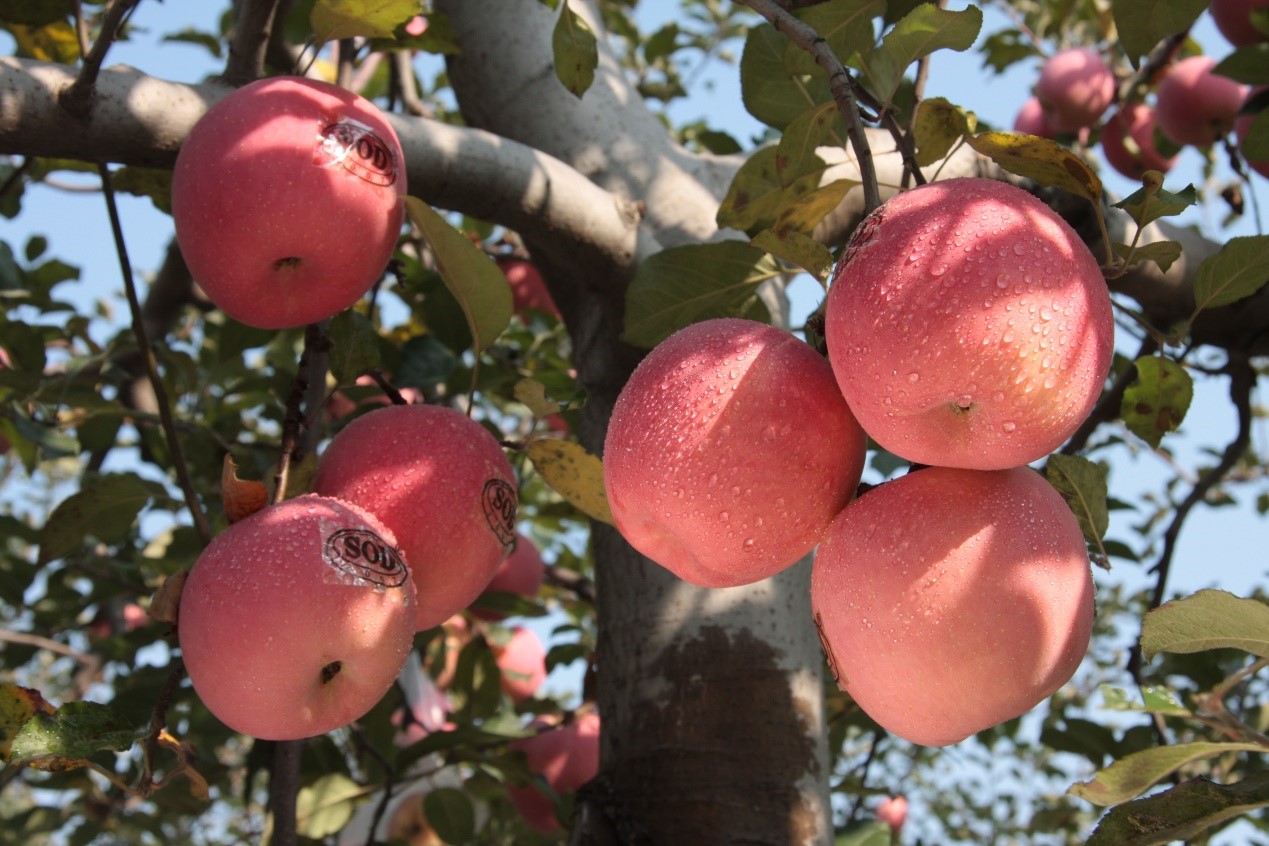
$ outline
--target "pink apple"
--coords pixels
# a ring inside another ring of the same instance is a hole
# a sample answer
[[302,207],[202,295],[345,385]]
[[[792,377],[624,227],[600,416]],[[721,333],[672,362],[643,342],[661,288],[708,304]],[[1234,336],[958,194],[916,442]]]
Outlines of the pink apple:
[[251,326],[271,329],[298,326],[325,319],[354,304],[382,275],[395,247],[403,220],[406,183],[403,155],[396,135],[384,116],[368,101],[336,86],[297,77],[274,77],[253,82],[224,97],[201,118],[182,145],[173,173],[172,205],[178,243],[193,276],[210,300],[232,317]]
[[[515,538],[515,550],[499,566],[484,592],[502,592],[509,593],[529,599],[536,597],[544,581],[546,566],[539,551],[532,541],[517,531]],[[506,615],[483,609],[472,609],[475,615],[486,620],[500,620]]]
[[[535,736],[511,742],[511,748],[524,751],[530,772],[542,776],[556,794],[571,793],[596,776],[599,766],[600,719],[597,713],[589,712],[560,727],[550,727],[535,723],[540,730]],[[522,787],[508,786],[508,793],[513,803],[532,827],[545,833],[560,829],[552,800],[533,785]]]
[[338,432],[319,459],[313,485],[316,492],[354,502],[374,515],[397,536],[418,588],[417,629],[432,628],[469,605],[485,589],[502,560],[510,553],[514,539],[517,487],[515,474],[498,441],[482,426],[457,410],[431,405],[395,405],[369,411]]
[[864,711],[887,730],[914,743],[931,746],[948,745],[1029,711],[1070,679],[1087,650],[1093,619],[1093,587],[1083,534],[1066,502],[1039,474],[1026,466],[990,472],[930,466],[874,488],[849,505],[831,526],[815,557],[812,575],[812,608],[837,681]]
[[531,630],[518,625],[513,630],[510,638],[502,645],[491,645],[496,662],[502,673],[501,688],[517,703],[533,697],[546,679],[547,673],[545,664],[546,650],[540,638]]
[[1211,0],[1209,11],[1218,29],[1230,44],[1239,47],[1247,46],[1261,42],[1269,41],[1269,34],[1258,29],[1251,23],[1251,15],[1253,11],[1269,9],[1269,0]]
[[561,320],[561,315],[551,295],[539,270],[529,261],[517,258],[500,258],[496,262],[505,275],[512,290],[515,312],[522,315],[526,310],[537,310]]
[[1162,132],[1177,145],[1207,146],[1232,129],[1237,114],[1249,87],[1212,72],[1218,62],[1209,56],[1194,56],[1175,63],[1159,84],[1156,95],[1156,119]]
[[932,183],[895,196],[861,223],[837,267],[827,300],[825,329],[830,361],[847,402],[864,429],[886,450],[915,463],[986,469],[1013,467],[1037,460],[1061,445],[1090,413],[1110,368],[1114,328],[1109,293],[1097,262],[1078,235],[1048,207],[1023,190],[996,180],[965,178]]
[[1014,132],[1038,136],[1052,139],[1057,135],[1057,131],[1049,122],[1045,114],[1044,109],[1038,98],[1033,96],[1024,102],[1017,115],[1013,127]]
[[1177,156],[1166,158],[1158,152],[1154,136],[1156,124],[1154,110],[1143,104],[1137,103],[1122,107],[1107,120],[1103,128],[1101,140],[1103,154],[1109,164],[1117,171],[1129,179],[1140,180],[1147,169],[1166,173],[1175,164]]
[[795,563],[817,543],[823,531],[854,493],[862,471],[865,439],[837,389],[828,363],[802,340],[772,326],[741,319],[712,319],[691,325],[662,342],[643,360],[621,392],[613,410],[604,447],[605,486],[617,529],[637,550],[689,582],[708,587],[736,586],[767,578]]
[[908,800],[903,795],[886,798],[878,807],[876,811],[876,819],[890,826],[893,831],[897,832],[902,828],[906,820],[908,809]]
[[1113,72],[1098,52],[1090,48],[1073,48],[1059,51],[1045,62],[1035,88],[1035,95],[1042,105],[1047,122],[1059,132],[1073,132],[1096,123],[1115,97],[1115,78]]
[[264,508],[225,529],[200,555],[186,580],[180,600],[178,637],[186,668],[196,692],[210,711],[233,730],[259,738],[277,740],[305,738],[330,731],[360,718],[386,694],[411,650],[415,615],[415,589],[391,531],[357,506],[324,497],[306,495]]

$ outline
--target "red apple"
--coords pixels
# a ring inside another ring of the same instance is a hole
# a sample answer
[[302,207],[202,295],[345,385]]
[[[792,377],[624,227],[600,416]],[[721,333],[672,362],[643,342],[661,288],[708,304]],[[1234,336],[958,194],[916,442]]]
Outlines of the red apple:
[[[562,727],[548,727],[535,723],[541,731],[534,736],[511,742],[510,747],[525,752],[530,772],[543,777],[556,794],[573,792],[598,774],[599,761],[600,717],[589,711]],[[552,800],[532,785],[523,787],[508,786],[508,795],[531,827],[543,832],[559,830]]]
[[1156,118],[1161,131],[1177,145],[1207,146],[1232,129],[1237,114],[1249,87],[1212,72],[1218,62],[1209,56],[1194,56],[1175,63],[1159,84],[1156,95]]
[[272,329],[298,326],[325,319],[354,304],[382,275],[395,247],[403,220],[406,183],[403,155],[396,135],[384,116],[368,101],[336,86],[297,77],[274,77],[253,82],[224,97],[201,118],[181,147],[173,172],[172,205],[178,243],[195,280],[211,300],[233,318],[253,326]]
[[391,531],[361,508],[330,498],[306,495],[267,507],[229,526],[207,546],[191,570],[180,597],[178,637],[189,678],[207,709],[232,729],[263,739],[282,740],[315,736],[348,724],[365,714],[388,691],[412,647],[415,613],[415,589]]
[[843,394],[862,427],[885,449],[912,462],[982,469],[1009,468],[1037,460],[1063,443],[1089,414],[1100,393],[1112,359],[1114,326],[1109,294],[1097,262],[1079,236],[1048,207],[1023,190],[996,180],[965,178],[932,183],[893,197],[860,225],[837,267],[827,300],[825,326],[829,357]]
[[527,310],[537,310],[561,320],[561,315],[551,295],[539,270],[528,260],[513,258],[499,258],[496,263],[503,272],[512,290],[514,306],[516,314],[522,314]]
[[1093,585],[1082,531],[1064,500],[1039,474],[1026,466],[990,472],[930,466],[876,487],[849,505],[828,530],[813,563],[812,608],[837,681],[862,709],[887,730],[914,743],[931,746],[951,744],[1031,710],[1070,679],[1087,650],[1093,619]]
[[888,824],[894,832],[899,831],[905,823],[908,809],[908,801],[903,795],[889,797],[880,804],[876,811],[876,817],[878,821]]
[[1256,10],[1269,9],[1269,0],[1211,0],[1209,11],[1217,28],[1230,44],[1239,47],[1247,46],[1261,42],[1269,41],[1269,34],[1258,29],[1251,23],[1251,13]]
[[1015,119],[1012,131],[1051,139],[1056,136],[1057,132],[1049,122],[1045,115],[1043,107],[1038,98],[1031,96],[1021,107]]
[[[529,599],[536,597],[544,581],[546,566],[539,551],[532,541],[517,531],[515,538],[515,550],[499,566],[485,591],[510,593]],[[480,609],[473,609],[473,613],[482,619],[491,620],[499,620],[506,616],[496,612]]]
[[397,536],[418,588],[418,630],[432,628],[469,605],[485,589],[501,561],[510,553],[514,539],[517,490],[515,474],[499,443],[485,428],[457,410],[431,405],[395,405],[369,411],[339,431],[319,459],[313,485],[316,492],[355,503],[373,514]]
[[1140,180],[1147,169],[1166,173],[1176,162],[1177,156],[1166,158],[1159,153],[1154,138],[1156,124],[1154,110],[1144,104],[1136,103],[1124,107],[1115,112],[1106,122],[1103,128],[1101,140],[1103,154],[1109,164],[1117,171],[1129,179]]
[[1115,78],[1113,72],[1098,52],[1090,48],[1072,48],[1058,52],[1045,62],[1035,88],[1036,97],[1042,105],[1047,122],[1059,132],[1073,132],[1096,123],[1115,97]]
[[741,319],[715,319],[693,324],[660,343],[640,364],[618,396],[603,449],[606,492],[618,530],[637,550],[689,582],[708,587],[737,586],[769,577],[793,564],[816,544],[827,525],[851,497],[862,473],[865,439],[835,385],[829,364],[801,339],[768,325]]
[[501,688],[517,703],[533,697],[546,679],[547,673],[545,664],[546,650],[540,638],[532,630],[517,625],[505,644],[492,646],[496,662],[501,671]]

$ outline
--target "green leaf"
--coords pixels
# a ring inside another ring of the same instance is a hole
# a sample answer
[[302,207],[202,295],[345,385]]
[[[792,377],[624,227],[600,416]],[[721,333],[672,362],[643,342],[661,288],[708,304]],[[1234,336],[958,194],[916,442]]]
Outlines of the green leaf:
[[37,714],[24,724],[13,741],[10,763],[53,772],[74,769],[88,765],[88,757],[100,751],[125,752],[148,732],[145,728],[135,729],[129,722],[107,705],[88,701],[76,701],[64,705],[52,714]]
[[889,825],[873,820],[861,824],[844,833],[837,835],[834,841],[834,846],[889,846],[893,842]]
[[945,157],[955,143],[972,131],[971,118],[959,107],[942,97],[921,100],[917,108],[914,126],[914,138],[917,146],[916,161],[922,167],[934,164]]
[[845,126],[835,102],[829,102],[816,105],[799,115],[785,130],[777,147],[776,169],[782,185],[787,186],[804,176],[821,173],[826,169],[826,165],[816,152],[816,147],[827,146],[842,147],[846,142]]
[[[809,236],[828,214],[839,206],[847,193],[860,183],[853,180],[839,179],[787,200],[775,222],[773,228],[781,232],[794,232]],[[804,177],[795,188],[809,181],[811,177]]]
[[108,542],[125,538],[140,511],[155,497],[164,495],[162,488],[133,474],[108,474],[85,482],[77,492],[72,494],[57,505],[40,531],[38,563],[42,565],[77,550],[89,535]]
[[1106,468],[1085,458],[1057,453],[1050,456],[1045,466],[1045,477],[1063,497],[1071,508],[1087,541],[1098,548],[1110,522],[1106,502],[1107,490]]
[[407,196],[405,202],[408,215],[432,248],[440,276],[463,310],[476,350],[482,350],[491,344],[509,324],[513,309],[513,300],[509,284],[492,259],[424,202],[415,197]]
[[1144,712],[1172,716],[1189,717],[1191,714],[1168,688],[1147,685],[1142,688],[1143,702],[1138,702],[1125,690],[1104,684],[1099,688],[1102,695],[1102,707],[1109,710]]
[[1225,591],[1205,589],[1185,598],[1170,601],[1146,614],[1142,626],[1141,645],[1144,658],[1149,661],[1159,652],[1190,653],[1222,648],[1240,649],[1262,658],[1269,658],[1269,605],[1255,599],[1238,597]]
[[471,800],[465,792],[457,788],[441,787],[429,791],[423,799],[424,812],[428,823],[439,837],[447,844],[465,844],[470,842],[475,835],[476,825],[475,809]]
[[1197,203],[1197,191],[1192,184],[1176,194],[1160,189],[1150,193],[1144,186],[1126,198],[1113,206],[1126,211],[1139,226],[1143,227],[1162,217],[1179,215]]
[[1269,83],[1269,43],[1258,43],[1240,47],[1220,61],[1213,69],[1213,73],[1233,79],[1241,83],[1255,85]]
[[790,40],[767,23],[750,29],[746,37],[740,64],[741,94],[746,110],[760,122],[777,129],[782,129],[812,106],[831,100],[827,79],[820,76],[790,75],[784,67],[784,56]]
[[296,821],[298,833],[305,838],[321,839],[340,831],[351,819],[355,811],[356,801],[366,793],[365,789],[346,775],[339,773],[331,773],[322,776],[299,790],[296,802]]
[[1,0],[0,5],[0,21],[37,27],[61,20],[69,19],[75,12],[74,0]]
[[574,96],[580,98],[592,84],[598,61],[597,39],[587,22],[573,11],[566,0],[553,31],[552,42],[556,76]]
[[526,451],[535,469],[549,486],[580,511],[595,520],[612,525],[613,519],[605,490],[602,463],[598,457],[590,453],[579,443],[553,438],[545,438],[529,442]]
[[1239,143],[1239,149],[1245,159],[1249,161],[1264,161],[1269,160],[1269,107],[1258,113],[1253,119],[1250,127]]
[[548,399],[545,386],[540,382],[531,378],[522,378],[514,385],[513,394],[517,400],[529,408],[531,414],[535,417],[540,418],[559,412],[561,408],[558,403]]
[[716,215],[719,227],[728,227],[747,232],[753,232],[774,226],[782,213],[804,198],[820,190],[820,173],[811,173],[786,183],[780,169],[781,159],[777,147],[767,147],[757,151],[738,170]]
[[1134,250],[1123,244],[1113,244],[1112,248],[1116,255],[1126,260],[1131,256],[1133,265],[1144,261],[1154,261],[1165,273],[1182,254],[1182,247],[1179,242],[1166,240],[1139,245]]
[[153,168],[130,165],[113,172],[111,176],[114,188],[134,196],[149,198],[157,209],[167,214],[171,215],[171,193],[172,169]]
[[328,360],[329,369],[339,384],[344,385],[350,384],[359,376],[380,366],[378,335],[370,321],[364,314],[347,308],[331,319],[327,332],[327,337],[331,344]]
[[1067,793],[1100,806],[1114,805],[1136,797],[1164,778],[1192,762],[1231,752],[1261,752],[1263,748],[1251,743],[1231,743],[1198,742],[1151,748],[1129,754],[1097,773],[1091,780],[1073,785]]
[[1087,842],[1087,846],[1159,846],[1179,841],[1190,843],[1205,830],[1269,805],[1269,773],[1253,773],[1236,784],[1221,785],[1204,778],[1192,779],[1168,790],[1112,809],[1100,822]]
[[751,239],[751,245],[802,268],[822,282],[826,280],[833,261],[832,254],[825,245],[811,237],[795,230],[779,232],[767,228]]
[[1195,314],[1204,309],[1222,306],[1238,301],[1257,292],[1269,281],[1269,235],[1232,237],[1218,252],[1204,260],[1197,269],[1194,286],[1196,305]]
[[882,103],[889,103],[897,90],[908,65],[940,49],[963,51],[972,46],[981,28],[983,18],[982,11],[974,5],[960,11],[945,10],[932,3],[923,3],[904,16],[883,39],[881,44],[866,61],[865,70],[872,92]]
[[758,285],[780,273],[779,264],[762,250],[740,241],[723,241],[714,243],[686,245],[663,250],[642,262],[627,291],[625,329],[622,341],[649,349],[679,329],[703,319],[752,313]]
[[1121,416],[1128,428],[1156,449],[1164,434],[1177,429],[1187,413],[1193,394],[1193,384],[1188,372],[1180,365],[1168,358],[1149,356],[1137,359],[1135,363],[1137,377],[1124,393],[1121,408]]
[[310,15],[310,24],[316,39],[320,43],[359,36],[379,38],[392,38],[395,28],[423,12],[420,0],[316,0]]
[[1051,139],[1003,131],[987,131],[968,137],[968,143],[973,149],[990,158],[1009,172],[1032,179],[1043,185],[1063,189],[1099,203],[1102,192],[1102,183],[1094,171],[1077,155]]
[[[872,48],[875,39],[873,19],[882,16],[887,4],[881,0],[830,0],[823,3],[799,10],[795,15],[811,27],[823,38],[834,55],[845,64],[856,54],[866,55]],[[785,49],[784,64],[786,72],[796,74],[821,74],[825,73],[809,52],[790,42]]]
[[1111,9],[1120,42],[1130,59],[1134,61],[1148,53],[1162,40],[1189,28],[1208,5],[1209,0],[1111,0]]

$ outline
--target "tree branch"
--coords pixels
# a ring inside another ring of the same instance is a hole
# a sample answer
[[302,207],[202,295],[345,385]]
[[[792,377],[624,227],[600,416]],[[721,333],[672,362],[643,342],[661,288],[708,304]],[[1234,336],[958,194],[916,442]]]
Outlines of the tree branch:
[[262,75],[266,55],[280,0],[240,0],[234,4],[236,8],[236,18],[229,44],[226,67],[222,77],[225,83],[237,87],[253,81]]
[[140,0],[115,0],[106,10],[99,36],[84,60],[79,74],[74,83],[62,92],[60,103],[65,110],[79,120],[84,120],[92,109],[94,97],[94,87],[106,55],[125,18]]

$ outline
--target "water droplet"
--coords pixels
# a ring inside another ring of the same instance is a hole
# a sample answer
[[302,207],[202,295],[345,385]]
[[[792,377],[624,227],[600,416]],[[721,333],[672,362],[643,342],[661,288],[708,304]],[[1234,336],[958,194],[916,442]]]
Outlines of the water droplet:
[[747,538],[743,541],[742,546],[745,551],[751,551],[755,544],[754,538]]
[[907,379],[909,383],[916,383],[919,379],[919,374],[915,372],[908,373]]
[[1009,433],[1015,431],[1017,427],[1015,423],[1011,421],[1007,421],[1002,424],[1002,428],[1004,432]]
[[730,512],[724,511],[719,514],[719,518],[721,522],[728,522],[730,518]]
[[1002,402],[1005,398],[1005,394],[1001,391],[995,391],[992,396],[993,401],[998,402]]

